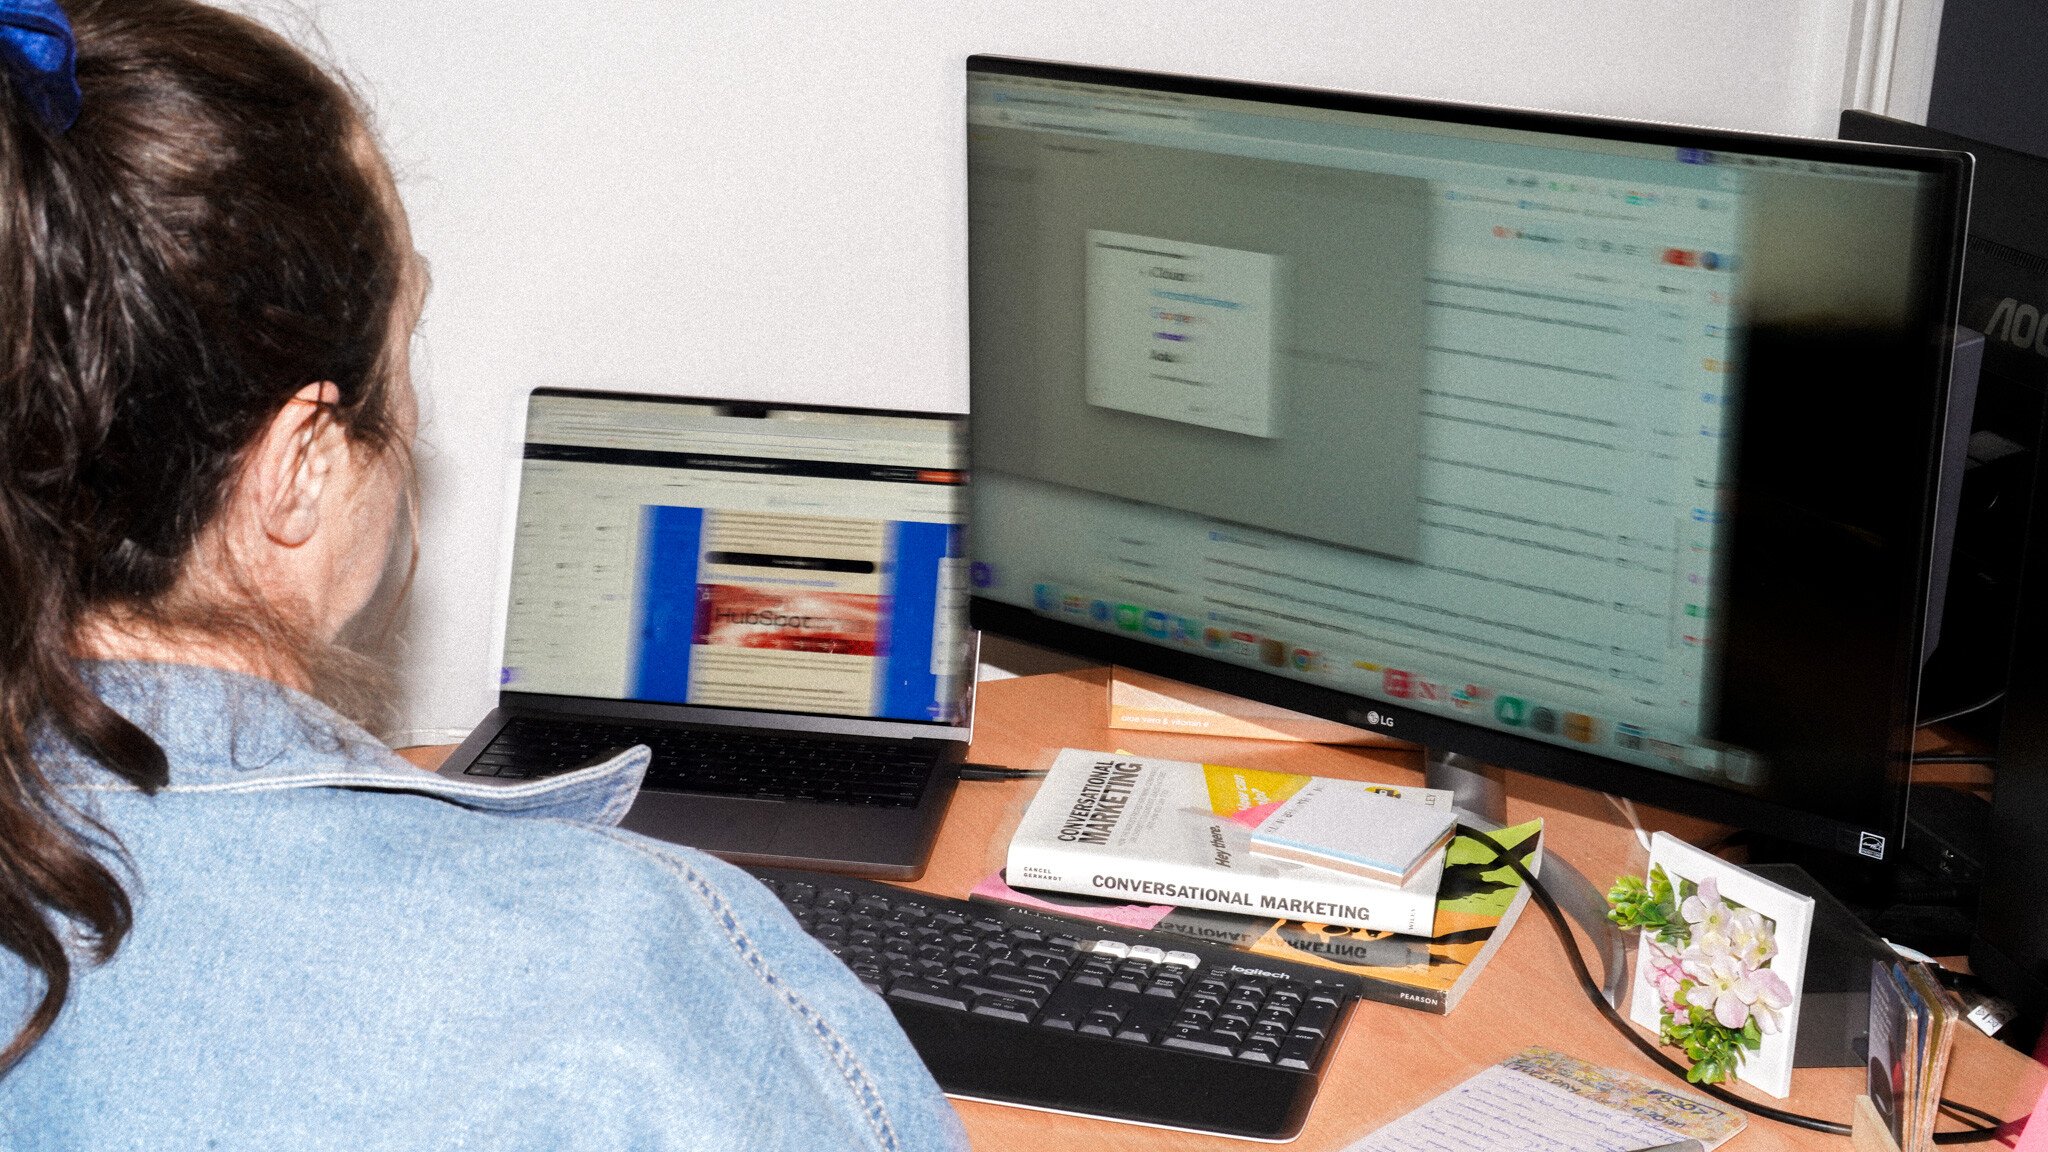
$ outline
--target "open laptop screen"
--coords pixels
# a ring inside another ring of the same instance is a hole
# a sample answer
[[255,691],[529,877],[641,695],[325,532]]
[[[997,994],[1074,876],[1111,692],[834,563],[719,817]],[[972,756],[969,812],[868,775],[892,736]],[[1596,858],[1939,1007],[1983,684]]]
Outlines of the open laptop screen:
[[955,723],[965,668],[959,495],[963,481],[957,417],[682,400],[542,389],[529,402],[501,684],[514,691],[742,709]]

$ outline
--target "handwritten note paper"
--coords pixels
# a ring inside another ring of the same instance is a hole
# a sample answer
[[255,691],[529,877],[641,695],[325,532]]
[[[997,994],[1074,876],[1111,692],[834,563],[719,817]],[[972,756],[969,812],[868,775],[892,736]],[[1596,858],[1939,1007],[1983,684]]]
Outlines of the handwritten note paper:
[[1626,1152],[1691,1138],[1711,1149],[1735,1134],[1745,1124],[1741,1117],[1701,1099],[1640,1078],[1604,1069],[1546,1049],[1532,1048],[1469,1079],[1415,1111],[1392,1122],[1349,1147],[1345,1152]]

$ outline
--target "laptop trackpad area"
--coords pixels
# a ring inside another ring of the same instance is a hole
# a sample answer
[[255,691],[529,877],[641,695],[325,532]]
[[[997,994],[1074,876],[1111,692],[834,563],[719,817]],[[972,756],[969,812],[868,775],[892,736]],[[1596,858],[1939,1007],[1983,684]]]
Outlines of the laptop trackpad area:
[[783,803],[726,797],[642,791],[620,826],[651,837],[715,852],[760,853],[779,843],[791,806]]

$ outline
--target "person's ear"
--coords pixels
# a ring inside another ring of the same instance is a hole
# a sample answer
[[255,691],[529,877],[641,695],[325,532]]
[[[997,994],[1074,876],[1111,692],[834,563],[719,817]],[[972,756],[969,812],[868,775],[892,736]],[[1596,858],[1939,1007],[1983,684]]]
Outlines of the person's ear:
[[295,549],[310,540],[319,528],[322,495],[338,464],[336,454],[347,450],[346,439],[331,414],[339,399],[338,387],[330,381],[305,385],[275,414],[257,443],[251,475],[256,482],[256,505],[264,534],[277,545]]

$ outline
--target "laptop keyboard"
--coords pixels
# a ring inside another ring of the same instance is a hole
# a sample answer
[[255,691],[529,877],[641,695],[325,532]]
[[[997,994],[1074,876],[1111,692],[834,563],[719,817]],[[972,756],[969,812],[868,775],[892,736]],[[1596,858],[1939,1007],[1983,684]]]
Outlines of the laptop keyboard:
[[642,787],[656,790],[883,807],[915,806],[938,753],[929,743],[791,736],[742,730],[580,721],[568,722],[521,717],[511,719],[464,774],[509,779],[542,778],[598,762],[635,745],[647,745],[654,753]]

